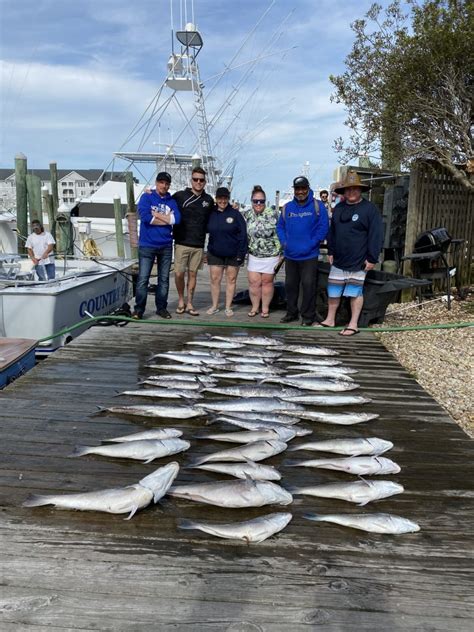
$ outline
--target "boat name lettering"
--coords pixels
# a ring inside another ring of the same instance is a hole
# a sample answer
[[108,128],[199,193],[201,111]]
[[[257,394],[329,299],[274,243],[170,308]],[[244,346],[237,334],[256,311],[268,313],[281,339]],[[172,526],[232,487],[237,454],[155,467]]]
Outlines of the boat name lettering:
[[126,293],[126,283],[124,287],[119,287],[102,294],[96,296],[87,300],[82,301],[79,308],[79,313],[81,318],[85,317],[87,311],[91,314],[98,313],[106,313],[105,308],[112,307],[123,298]]

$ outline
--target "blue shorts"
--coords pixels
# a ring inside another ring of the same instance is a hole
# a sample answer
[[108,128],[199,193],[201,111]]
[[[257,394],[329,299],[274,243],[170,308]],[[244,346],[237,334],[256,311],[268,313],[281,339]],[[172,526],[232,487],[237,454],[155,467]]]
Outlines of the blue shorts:
[[363,288],[366,275],[366,271],[344,271],[332,265],[329,274],[327,292],[329,298],[339,298],[342,296],[354,298],[359,297],[363,295]]

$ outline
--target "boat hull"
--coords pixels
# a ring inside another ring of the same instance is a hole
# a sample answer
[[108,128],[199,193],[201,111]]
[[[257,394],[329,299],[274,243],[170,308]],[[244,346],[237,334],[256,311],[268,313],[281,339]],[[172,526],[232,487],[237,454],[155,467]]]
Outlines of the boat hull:
[[0,389],[2,389],[34,367],[35,363],[35,355],[36,341],[27,339],[0,339]]

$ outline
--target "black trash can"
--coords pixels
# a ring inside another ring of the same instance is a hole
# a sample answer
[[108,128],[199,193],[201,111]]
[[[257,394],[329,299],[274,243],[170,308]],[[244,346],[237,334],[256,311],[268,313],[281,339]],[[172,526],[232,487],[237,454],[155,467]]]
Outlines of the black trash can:
[[[388,305],[393,302],[398,302],[401,290],[427,285],[429,281],[417,279],[383,271],[372,270],[367,273],[364,285],[364,303],[358,323],[359,327],[367,327],[370,323],[383,323]],[[318,284],[317,311],[322,314],[327,314],[327,286],[330,267],[329,263],[319,262],[318,267]],[[350,299],[343,299],[337,314],[337,324],[342,326],[348,323],[350,319]]]

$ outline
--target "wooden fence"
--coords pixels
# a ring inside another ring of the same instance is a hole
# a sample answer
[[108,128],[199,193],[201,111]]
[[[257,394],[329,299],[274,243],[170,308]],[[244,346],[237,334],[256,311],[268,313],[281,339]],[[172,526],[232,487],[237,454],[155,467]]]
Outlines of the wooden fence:
[[405,256],[412,253],[417,236],[424,231],[438,227],[445,227],[453,239],[464,239],[463,243],[457,252],[456,260],[451,263],[457,267],[457,277],[463,285],[470,284],[472,261],[474,253],[473,247],[474,235],[474,194],[470,192],[454,179],[450,173],[440,166],[434,163],[418,163],[411,172],[409,190],[407,222],[405,245]]

